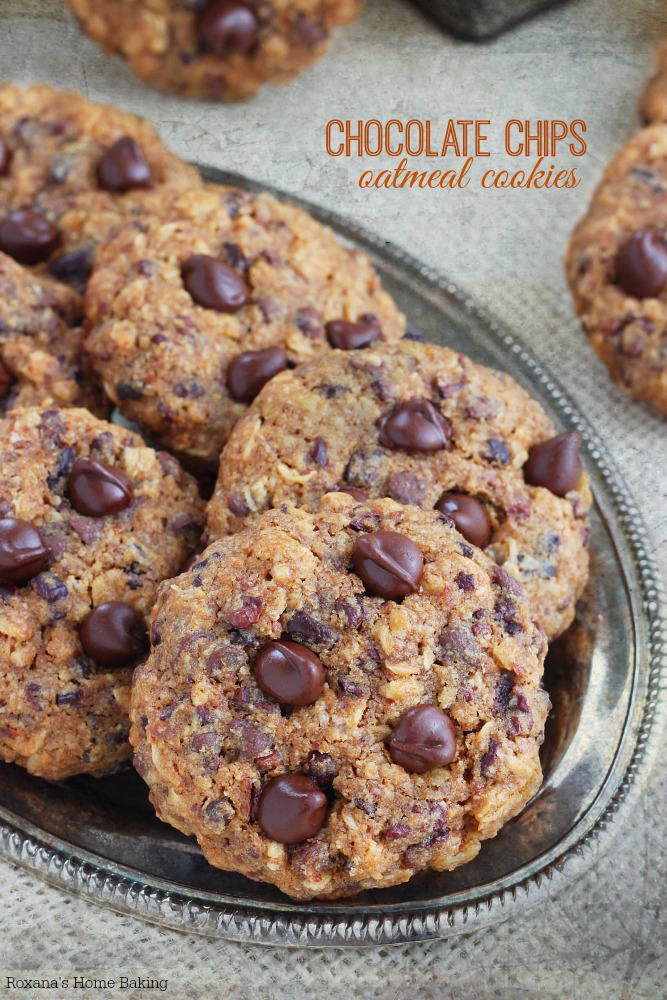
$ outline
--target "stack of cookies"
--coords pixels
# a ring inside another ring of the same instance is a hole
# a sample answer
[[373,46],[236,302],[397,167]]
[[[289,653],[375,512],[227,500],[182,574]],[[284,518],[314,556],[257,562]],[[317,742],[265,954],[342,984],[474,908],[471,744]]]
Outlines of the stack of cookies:
[[[0,91],[0,279],[11,291],[0,316],[4,419],[0,424],[0,756],[48,779],[107,774],[134,759],[159,817],[198,840],[211,864],[275,884],[294,898],[334,898],[405,882],[421,869],[449,870],[468,861],[536,793],[541,781],[539,754],[549,702],[541,682],[547,643],[568,628],[587,578],[590,490],[579,459],[579,434],[558,432],[540,406],[511,379],[446,348],[414,340],[369,260],[303,211],[266,195],[207,184],[164,148],[146,123],[71,95],[35,87]],[[140,433],[105,421],[113,405]],[[213,474],[218,478],[205,510],[202,484]]]

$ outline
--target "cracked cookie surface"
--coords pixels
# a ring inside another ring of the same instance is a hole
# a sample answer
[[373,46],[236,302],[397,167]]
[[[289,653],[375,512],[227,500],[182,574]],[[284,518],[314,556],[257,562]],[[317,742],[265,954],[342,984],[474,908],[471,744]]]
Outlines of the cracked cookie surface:
[[[475,857],[483,840],[494,835],[536,792],[542,779],[538,752],[549,702],[540,684],[546,644],[543,632],[531,622],[524,591],[514,578],[480,551],[472,549],[442,515],[382,499],[362,504],[339,492],[326,497],[316,514],[296,509],[263,513],[247,530],[211,544],[188,572],[161,587],[152,620],[152,654],[135,675],[131,713],[135,766],[147,782],[159,817],[197,839],[211,864],[272,883],[295,898],[333,898],[404,882],[421,869],[451,870]],[[300,689],[307,699],[287,704],[267,693],[267,652],[284,647],[287,639],[293,668],[319,661],[323,672]],[[370,594],[380,562],[395,588],[406,548],[424,562],[401,576],[409,592],[396,600]],[[356,560],[363,544],[376,561],[370,570]],[[295,816],[286,787],[302,804]]]

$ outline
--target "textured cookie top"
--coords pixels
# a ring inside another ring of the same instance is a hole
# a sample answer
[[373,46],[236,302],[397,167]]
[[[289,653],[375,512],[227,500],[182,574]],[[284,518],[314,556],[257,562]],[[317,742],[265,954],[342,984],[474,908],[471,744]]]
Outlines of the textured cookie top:
[[[173,182],[191,186],[200,184],[197,172],[165,148],[150,123],[109,106],[88,102],[75,92],[59,91],[42,84],[21,88],[6,85],[0,89],[0,249],[24,263],[48,269],[54,277],[82,288],[90,271],[96,245],[119,220],[140,210],[141,192]],[[26,212],[38,214],[38,221]]]
[[83,333],[81,328],[83,304],[79,295],[71,288],[25,269],[0,252],[0,408],[5,412],[21,406],[83,406],[101,416],[107,415],[109,407],[103,393],[96,387],[86,371],[82,356]]
[[126,225],[100,249],[86,298],[86,312],[91,330],[86,347],[109,396],[154,439],[199,463],[216,462],[230,431],[264,381],[286,365],[302,362],[330,349],[331,321],[350,321],[361,326],[370,338],[397,339],[404,331],[404,321],[365,254],[344,247],[330,230],[303,211],[264,194],[254,196],[234,188],[210,186],[203,190],[154,196],[154,211],[142,221]]
[[664,415],[667,411],[667,125],[657,124],[643,130],[619,151],[607,167],[586,214],[573,233],[565,262],[576,309],[594,348],[609,368],[613,378],[629,395],[651,401]]
[[[149,449],[137,435],[97,419],[83,409],[59,410],[31,408],[13,411],[1,424],[0,445],[0,757],[26,766],[33,773],[57,780],[79,772],[104,773],[128,758],[127,715],[132,666],[145,652],[140,638],[160,581],[177,573],[197,543],[202,507],[194,481],[184,474],[173,457]],[[98,616],[88,620],[88,640],[82,636],[83,623],[93,608]]]
[[570,482],[560,483],[554,478],[555,464],[546,476],[526,466],[532,448],[553,439],[557,431],[540,406],[507,375],[492,371],[447,348],[407,341],[350,352],[336,351],[301,368],[280,374],[263,389],[244,418],[237,425],[223,453],[216,488],[208,509],[208,528],[211,539],[238,530],[264,510],[282,505],[316,507],[322,495],[338,487],[358,489],[369,498],[389,496],[400,502],[432,509],[438,503],[473,544],[485,547],[490,555],[521,579],[528,592],[533,614],[552,639],[571,623],[575,603],[586,581],[590,491],[575,454],[564,456]]
[[208,0],[187,4],[179,0],[151,0],[150,5],[137,0],[67,0],[84,29],[106,49],[127,59],[132,71],[152,85],[175,91],[183,96],[233,100],[250,96],[266,81],[283,82],[314,61],[326,49],[332,28],[352,22],[362,8],[363,0]]
[[640,118],[644,125],[667,122],[667,44],[662,44],[658,52],[656,72],[649,81],[641,97],[639,110]]
[[152,654],[136,674],[131,713],[136,766],[148,783],[158,816],[198,839],[210,863],[275,884],[293,897],[340,896],[406,881],[420,868],[451,869],[475,856],[482,840],[492,836],[538,789],[541,777],[538,751],[549,700],[539,686],[546,645],[543,633],[531,623],[521,585],[480,551],[472,549],[441,514],[382,500],[362,504],[339,492],[326,497],[315,515],[299,510],[267,512],[243,533],[213,543],[187,573],[161,587],[152,622]]

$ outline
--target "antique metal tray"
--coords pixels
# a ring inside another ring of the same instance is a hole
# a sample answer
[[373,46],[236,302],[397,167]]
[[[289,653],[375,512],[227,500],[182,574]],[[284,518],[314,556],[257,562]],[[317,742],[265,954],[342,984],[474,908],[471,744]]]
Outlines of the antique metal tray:
[[[658,742],[659,670],[665,659],[666,636],[660,617],[659,590],[638,512],[628,499],[630,495],[581,413],[517,340],[441,277],[332,214],[306,205],[350,243],[366,250],[374,259],[385,284],[409,318],[411,329],[434,341],[463,350],[479,362],[506,369],[541,401],[560,427],[579,428],[585,440],[584,458],[597,501],[592,521],[592,580],[572,630],[550,652],[545,680],[554,704],[543,749],[544,786],[524,812],[483,848],[477,860],[452,873],[422,875],[398,888],[366,893],[347,902],[306,904],[293,902],[272,888],[209,867],[195,843],[155,819],[142,782],[132,770],[106,780],[80,779],[49,785],[8,764],[0,767],[0,854],[49,881],[98,903],[174,928],[240,941],[297,946],[367,946],[444,937],[503,918],[541,899],[583,870],[610,840],[619,815],[630,811]],[[237,176],[204,169],[206,178],[253,188],[253,184]]]

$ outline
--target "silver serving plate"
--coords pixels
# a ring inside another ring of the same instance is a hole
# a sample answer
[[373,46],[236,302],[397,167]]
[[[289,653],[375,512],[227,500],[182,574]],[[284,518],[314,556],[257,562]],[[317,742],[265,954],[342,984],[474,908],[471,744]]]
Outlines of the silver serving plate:
[[[611,825],[617,814],[630,814],[658,742],[657,711],[665,705],[658,683],[659,668],[666,658],[667,638],[659,607],[659,587],[641,521],[626,488],[585,419],[552,378],[531,357],[522,344],[439,275],[333,214],[306,204],[315,217],[332,226],[343,240],[366,251],[374,260],[385,286],[408,316],[411,329],[436,342],[464,351],[478,362],[507,370],[540,401],[560,427],[579,429],[583,437],[585,463],[597,500],[592,520],[592,579],[573,628],[549,653],[545,681],[554,704],[543,749],[544,785],[522,814],[484,845],[477,859],[452,873],[426,873],[399,887],[366,893],[340,903],[293,902],[272,887],[209,867],[196,844],[154,818],[142,780],[131,771],[101,780],[83,778],[50,785],[10,765],[0,765],[0,854],[54,884],[106,906],[170,927],[236,941],[293,946],[373,946],[444,937],[494,922],[538,902],[586,868],[612,838]],[[206,179],[258,189],[244,178],[205,168]]]

